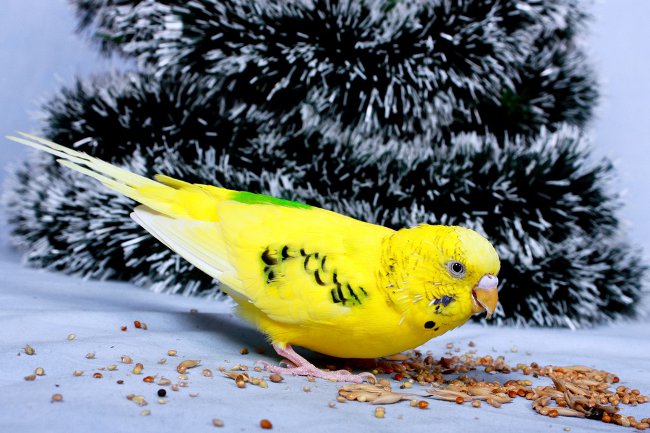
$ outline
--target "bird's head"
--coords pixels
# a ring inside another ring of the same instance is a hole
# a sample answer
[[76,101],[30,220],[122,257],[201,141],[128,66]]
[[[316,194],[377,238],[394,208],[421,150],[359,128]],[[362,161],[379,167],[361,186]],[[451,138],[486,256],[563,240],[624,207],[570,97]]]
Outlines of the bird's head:
[[477,232],[464,227],[421,225],[416,227],[399,230],[387,238],[383,246],[381,277],[390,300],[401,314],[403,323],[435,336],[462,324],[472,315],[486,311],[488,318],[495,310],[498,302],[497,287],[500,264],[497,252],[488,240]]

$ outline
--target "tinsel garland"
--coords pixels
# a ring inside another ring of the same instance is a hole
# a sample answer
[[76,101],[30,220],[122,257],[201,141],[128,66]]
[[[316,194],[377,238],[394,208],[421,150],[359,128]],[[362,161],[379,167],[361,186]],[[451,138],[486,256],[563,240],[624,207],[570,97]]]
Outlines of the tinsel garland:
[[[45,106],[44,135],[145,175],[159,172],[190,181],[264,193],[317,205],[369,221],[397,227],[422,223],[460,224],[474,228],[492,239],[502,259],[502,286],[496,322],[576,327],[636,313],[646,267],[639,251],[626,240],[617,220],[618,196],[611,188],[612,166],[607,160],[594,160],[582,130],[590,119],[597,94],[594,77],[578,40],[586,17],[579,0],[425,0],[413,1],[292,0],[285,2],[230,0],[75,0],[81,27],[106,50],[139,59],[139,72],[95,77],[63,90]],[[51,158],[40,154],[13,173],[4,196],[13,229],[12,240],[27,250],[26,259],[37,265],[100,278],[123,278],[167,292],[218,293],[218,285],[150,237],[128,218],[133,203],[58,167]]]

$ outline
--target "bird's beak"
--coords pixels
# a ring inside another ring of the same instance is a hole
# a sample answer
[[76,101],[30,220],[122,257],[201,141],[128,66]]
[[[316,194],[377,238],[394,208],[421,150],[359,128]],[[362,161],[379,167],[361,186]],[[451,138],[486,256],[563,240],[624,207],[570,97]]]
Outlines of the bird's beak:
[[487,310],[487,317],[489,318],[494,312],[497,306],[498,300],[498,279],[495,275],[487,274],[481,278],[476,286],[472,290],[472,298],[473,302],[472,309],[473,314],[481,313]]

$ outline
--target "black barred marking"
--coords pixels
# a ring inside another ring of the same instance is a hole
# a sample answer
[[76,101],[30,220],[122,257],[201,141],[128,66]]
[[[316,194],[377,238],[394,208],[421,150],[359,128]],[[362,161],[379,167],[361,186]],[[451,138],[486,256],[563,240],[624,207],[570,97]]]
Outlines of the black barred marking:
[[269,248],[267,247],[262,254],[261,257],[262,260],[265,264],[270,266],[279,264],[277,258],[273,257]]
[[340,285],[337,287],[337,291],[339,298],[343,304],[344,306],[345,304],[347,299],[343,296],[342,290]]
[[317,283],[318,284],[322,286],[326,286],[326,283],[322,280],[318,271],[317,269],[314,274],[315,279]]
[[352,288],[349,283],[347,286],[348,290],[348,291],[352,296],[359,305],[361,303],[360,300],[356,294],[352,289]]
[[437,327],[433,329],[435,330],[433,331],[438,331],[439,329],[439,327]]
[[430,329],[435,327],[436,323],[432,321],[429,321],[425,322],[424,326],[426,329]]
[[[305,248],[297,249],[287,245],[278,245],[277,247],[269,246],[261,253],[261,259],[264,264],[263,271],[265,280],[267,285],[277,283],[279,279],[285,278],[286,266],[292,263],[294,259],[303,258],[303,266],[306,273],[313,276],[313,281],[319,286],[329,288],[331,298],[333,303],[345,305],[361,305],[368,296],[367,290],[360,286],[354,286],[341,277],[335,270],[331,260],[328,260],[328,256],[318,252],[307,253]],[[329,266],[331,271],[326,270]],[[299,251],[300,256],[296,255]]]

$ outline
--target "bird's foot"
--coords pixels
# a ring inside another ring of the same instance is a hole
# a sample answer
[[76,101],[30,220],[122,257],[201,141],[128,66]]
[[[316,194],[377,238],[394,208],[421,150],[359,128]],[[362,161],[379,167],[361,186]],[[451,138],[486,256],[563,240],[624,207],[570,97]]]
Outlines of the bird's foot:
[[324,379],[332,381],[343,382],[362,383],[366,378],[369,380],[376,380],[375,376],[371,373],[365,372],[358,374],[353,374],[346,370],[331,371],[319,369],[304,358],[296,353],[290,345],[282,348],[275,344],[273,346],[277,353],[285,358],[285,363],[290,366],[286,367],[275,366],[263,361],[260,362],[268,372],[281,374],[303,376],[310,376]]

